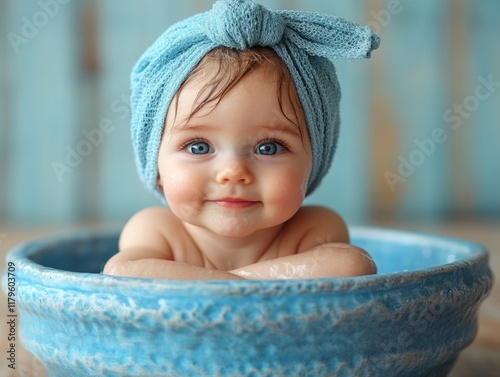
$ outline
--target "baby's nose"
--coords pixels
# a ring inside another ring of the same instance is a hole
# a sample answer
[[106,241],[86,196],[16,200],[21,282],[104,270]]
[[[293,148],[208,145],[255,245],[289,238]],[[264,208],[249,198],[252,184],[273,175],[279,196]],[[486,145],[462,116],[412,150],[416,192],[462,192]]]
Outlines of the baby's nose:
[[238,160],[233,160],[228,162],[217,172],[216,179],[218,183],[235,183],[248,184],[253,181],[253,176],[247,164],[242,161]]

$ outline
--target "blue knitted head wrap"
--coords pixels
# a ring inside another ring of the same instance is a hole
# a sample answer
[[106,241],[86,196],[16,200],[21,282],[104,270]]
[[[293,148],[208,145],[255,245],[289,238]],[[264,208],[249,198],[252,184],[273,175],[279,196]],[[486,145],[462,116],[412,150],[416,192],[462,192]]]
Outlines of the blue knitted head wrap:
[[140,58],[133,69],[131,76],[132,91],[131,98],[132,117],[131,124],[132,138],[139,175],[147,188],[162,195],[157,183],[158,173],[158,155],[166,114],[171,102],[181,85],[200,61],[209,51],[221,46],[241,50],[249,49],[256,46],[269,47],[275,51],[288,68],[294,82],[305,116],[311,141],[313,158],[311,174],[308,183],[307,194],[311,193],[318,185],[330,167],[338,138],[340,89],[333,64],[329,59],[366,59],[379,44],[379,37],[369,29],[337,17],[317,13],[300,11],[277,11],[269,10],[251,0],[217,0],[210,11],[193,16],[174,25],[164,32],[147,50]]

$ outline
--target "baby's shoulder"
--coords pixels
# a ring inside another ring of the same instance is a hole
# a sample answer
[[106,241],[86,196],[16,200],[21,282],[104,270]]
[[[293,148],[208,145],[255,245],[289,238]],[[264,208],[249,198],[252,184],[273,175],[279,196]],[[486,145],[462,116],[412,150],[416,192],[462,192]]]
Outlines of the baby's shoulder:
[[[182,222],[177,218],[169,208],[165,207],[150,207],[140,211],[131,217],[123,229],[120,236],[119,245],[120,250],[131,248],[138,248],[151,250],[155,250],[163,255],[164,259],[169,259],[183,262],[190,261],[197,256],[189,256],[187,250],[193,254],[196,249]],[[198,258],[192,264],[198,263]]]
[[334,242],[343,243],[349,241],[347,226],[339,214],[329,208],[318,206],[302,206],[291,219],[287,221],[283,230],[283,243],[290,247],[293,243],[298,253],[309,247],[313,244]]
[[318,226],[322,228],[327,227],[327,228],[334,227],[345,227],[345,222],[338,213],[326,207],[310,205],[312,206],[302,206],[297,212],[287,223],[287,227],[294,228],[299,228],[304,231],[308,231],[312,228],[317,228]]
[[176,234],[178,235],[184,228],[179,220],[168,207],[149,207],[138,212],[129,219],[122,231],[120,239],[120,243],[135,243],[137,239],[143,242],[146,240],[155,240],[164,242],[169,238],[169,235]]

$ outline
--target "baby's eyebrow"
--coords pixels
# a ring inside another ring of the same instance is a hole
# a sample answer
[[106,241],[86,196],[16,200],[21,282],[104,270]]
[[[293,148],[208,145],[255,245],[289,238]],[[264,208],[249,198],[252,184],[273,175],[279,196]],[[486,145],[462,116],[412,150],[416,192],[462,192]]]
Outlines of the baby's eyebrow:
[[[269,133],[275,132],[288,134],[292,136],[301,137],[301,133],[298,127],[294,127],[290,124],[281,123],[271,126],[267,125],[261,126],[258,125],[251,127],[256,129],[254,131],[257,135],[259,131],[265,131]],[[219,130],[220,128],[214,125],[196,124],[188,124],[186,125],[178,125],[174,127],[173,132],[177,133],[186,132],[200,133],[205,132],[211,132]]]
[[288,134],[292,136],[301,137],[301,133],[298,127],[292,127],[290,123],[290,125],[283,123],[282,123],[272,126],[262,126],[258,127],[260,132],[260,130],[265,130],[265,131],[270,133],[275,132]]
[[195,132],[199,133],[201,132],[212,131],[218,128],[213,126],[203,125],[188,124],[186,125],[175,125],[172,131],[177,133],[184,132]]

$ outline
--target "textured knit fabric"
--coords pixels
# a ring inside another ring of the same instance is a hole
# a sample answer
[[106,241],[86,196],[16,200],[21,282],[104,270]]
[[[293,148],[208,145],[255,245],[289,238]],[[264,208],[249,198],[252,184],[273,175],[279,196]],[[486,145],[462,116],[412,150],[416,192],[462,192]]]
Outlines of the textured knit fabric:
[[258,46],[266,46],[272,48],[288,67],[294,82],[305,115],[312,146],[313,162],[307,193],[311,193],[318,185],[330,167],[338,138],[340,89],[332,59],[359,59],[369,57],[372,50],[379,46],[379,37],[367,28],[334,16],[302,11],[272,11],[251,0],[218,0],[210,11],[193,16],[174,25],[164,32],[140,58],[133,69],[131,77],[132,91],[131,99],[132,115],[131,132],[140,177],[147,188],[163,196],[157,184],[158,170],[158,153],[167,110],[178,89],[202,58],[211,50],[220,46],[243,50]]

